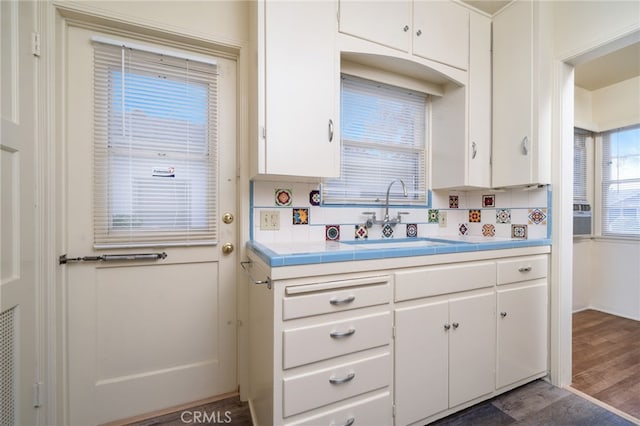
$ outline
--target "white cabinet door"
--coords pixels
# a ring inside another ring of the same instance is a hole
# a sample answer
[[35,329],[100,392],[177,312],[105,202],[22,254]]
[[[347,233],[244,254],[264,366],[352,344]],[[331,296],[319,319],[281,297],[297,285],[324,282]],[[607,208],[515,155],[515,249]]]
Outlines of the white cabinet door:
[[467,184],[470,186],[487,188],[491,187],[491,52],[491,19],[476,13],[470,13],[469,71],[468,100],[468,144],[467,157],[469,162]]
[[529,283],[523,286],[499,289],[497,297],[498,326],[497,331],[497,363],[496,388],[500,388],[543,372],[547,370],[547,325],[548,321],[547,306],[548,294],[546,280]]
[[495,388],[495,294],[493,290],[479,294],[451,299],[449,303],[449,317],[451,325],[451,330],[449,338],[449,406],[453,407],[473,399],[492,392]]
[[340,32],[351,35],[389,47],[406,52],[410,50],[410,35],[412,31],[410,19],[411,7],[411,1],[406,0],[384,1],[371,2],[359,0],[340,0],[340,21],[339,28]]
[[533,2],[521,1],[513,4],[494,18],[493,25],[493,186],[497,187],[504,186],[526,184],[530,182],[532,166],[530,153],[533,140],[532,82],[533,64]]
[[395,313],[396,334],[395,341],[395,390],[396,424],[405,425],[433,415],[448,408],[448,337],[449,333],[445,327],[448,323],[448,302],[445,300],[412,307],[397,309]]
[[258,171],[265,174],[323,177],[335,177],[339,176],[340,154],[340,141],[338,128],[339,108],[339,63],[335,38],[337,33],[336,3],[331,1],[306,2],[286,1],[265,1],[263,7],[264,33],[260,35],[264,41],[264,130],[259,137],[265,138],[265,146],[258,161]]
[[413,54],[458,68],[466,70],[469,64],[469,10],[450,1],[413,1]]
[[493,18],[493,138],[492,187],[519,186],[550,183],[551,117],[552,91],[552,61],[553,41],[551,36],[553,17],[552,5],[547,2],[519,1],[512,3]]

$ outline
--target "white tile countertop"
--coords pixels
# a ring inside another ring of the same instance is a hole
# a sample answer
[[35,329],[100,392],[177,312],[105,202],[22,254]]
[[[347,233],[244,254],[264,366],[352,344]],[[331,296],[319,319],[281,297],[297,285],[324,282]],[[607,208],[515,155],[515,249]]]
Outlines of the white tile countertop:
[[481,251],[542,246],[551,245],[551,239],[516,239],[475,236],[440,236],[436,238],[414,238],[353,241],[309,241],[267,242],[249,241],[246,246],[255,253],[268,265],[272,267],[315,264],[404,257]]

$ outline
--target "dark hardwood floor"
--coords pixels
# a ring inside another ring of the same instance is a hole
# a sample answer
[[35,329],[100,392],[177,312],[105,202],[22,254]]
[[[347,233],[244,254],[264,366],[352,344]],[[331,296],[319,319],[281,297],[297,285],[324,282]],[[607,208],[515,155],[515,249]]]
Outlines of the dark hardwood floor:
[[573,380],[572,387],[611,406],[640,419],[640,321],[631,320],[593,310],[586,310],[573,314]]

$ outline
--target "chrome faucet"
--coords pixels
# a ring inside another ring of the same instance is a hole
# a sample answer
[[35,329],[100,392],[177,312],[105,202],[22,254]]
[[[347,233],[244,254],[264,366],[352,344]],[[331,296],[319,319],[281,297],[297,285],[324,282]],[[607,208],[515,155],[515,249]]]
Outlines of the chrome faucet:
[[392,186],[395,182],[400,182],[403,189],[403,193],[404,197],[408,197],[407,187],[402,179],[398,179],[391,181],[387,189],[386,195],[385,208],[385,214],[383,220],[377,220],[375,212],[363,212],[363,214],[372,216],[366,220],[365,227],[370,228],[374,224],[379,224],[384,225],[388,224],[394,227],[396,224],[401,222],[401,214],[408,214],[408,212],[398,212],[396,217],[392,218],[389,217],[389,200],[390,190]]

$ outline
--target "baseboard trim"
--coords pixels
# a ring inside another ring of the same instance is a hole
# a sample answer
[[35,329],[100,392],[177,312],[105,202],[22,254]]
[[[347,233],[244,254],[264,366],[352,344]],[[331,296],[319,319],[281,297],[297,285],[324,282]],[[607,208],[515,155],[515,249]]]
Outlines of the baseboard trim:
[[595,404],[625,419],[635,424],[640,425],[640,419],[637,418],[616,408],[585,393],[576,389],[571,386],[566,386],[565,389]]
[[601,308],[597,307],[589,306],[588,307],[582,308],[578,310],[573,311],[574,314],[580,312],[588,310],[592,310],[611,315],[627,319],[636,321],[640,321],[640,317],[634,317],[622,314]]

